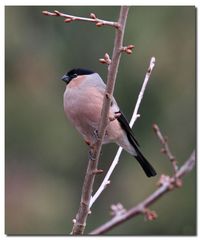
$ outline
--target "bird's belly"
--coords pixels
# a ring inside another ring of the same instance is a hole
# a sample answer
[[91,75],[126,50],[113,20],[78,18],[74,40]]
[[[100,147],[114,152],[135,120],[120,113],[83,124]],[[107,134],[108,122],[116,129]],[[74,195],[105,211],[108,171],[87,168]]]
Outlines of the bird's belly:
[[124,132],[121,127],[117,119],[116,119],[113,121],[109,122],[108,127],[107,125],[105,136],[103,142],[105,144],[111,142],[116,142],[123,137],[124,133]]
[[97,130],[101,113],[101,107],[96,106],[96,105],[93,101],[89,101],[88,96],[87,98],[83,96],[78,98],[67,97],[67,99],[65,95],[64,100],[64,109],[65,113],[74,126],[83,137],[84,137],[85,141],[92,143],[95,141],[95,136],[96,132],[95,131]]
[[[81,92],[79,95],[75,95],[72,89],[66,91],[64,95],[64,109],[65,113],[74,126],[83,137],[85,141],[92,143],[96,142],[97,136],[97,131],[99,126],[99,122],[101,118],[101,114],[103,98],[103,95],[92,94],[90,90],[90,94]],[[123,136],[124,132],[121,127],[117,119],[116,120],[109,122],[107,126],[105,135],[103,141],[103,145],[111,142],[116,142]]]

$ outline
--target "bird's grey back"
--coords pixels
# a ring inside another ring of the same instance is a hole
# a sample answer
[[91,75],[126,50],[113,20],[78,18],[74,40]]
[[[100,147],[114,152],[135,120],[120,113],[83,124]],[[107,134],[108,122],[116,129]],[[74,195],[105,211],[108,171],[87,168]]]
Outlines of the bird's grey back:
[[87,86],[92,86],[96,87],[100,90],[105,90],[106,86],[104,82],[101,77],[100,77],[98,73],[95,73],[88,75],[87,78],[83,84]]

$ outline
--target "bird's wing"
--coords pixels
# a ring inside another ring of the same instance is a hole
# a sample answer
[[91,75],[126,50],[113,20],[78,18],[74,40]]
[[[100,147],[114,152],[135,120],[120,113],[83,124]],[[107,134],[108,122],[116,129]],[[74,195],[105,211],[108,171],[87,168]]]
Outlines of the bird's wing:
[[133,145],[137,145],[139,148],[139,144],[138,142],[135,138],[131,129],[128,122],[125,117],[121,111],[118,111],[118,113],[120,113],[119,117],[117,117],[117,119],[119,122],[121,126],[126,133],[129,140]]
[[[111,104],[111,110],[113,114],[120,113],[120,117],[119,115],[117,118],[122,128],[126,133],[129,140],[133,145],[133,146],[135,145],[139,147],[139,144],[135,138],[131,129],[128,122],[123,114],[120,110],[118,105],[114,97],[112,97]],[[98,90],[104,94],[106,86],[103,81],[101,82],[103,83],[99,84],[99,88]]]
[[117,119],[120,124],[122,128],[125,132],[130,143],[133,147],[136,153],[137,154],[133,156],[136,158],[143,169],[148,177],[155,176],[156,174],[156,172],[149,162],[146,159],[140,151],[139,148],[139,144],[135,138],[131,129],[128,122],[122,112],[120,111],[118,106],[114,98],[113,98],[111,103],[111,107],[112,111],[114,111],[115,114],[119,113],[119,116],[117,116]]

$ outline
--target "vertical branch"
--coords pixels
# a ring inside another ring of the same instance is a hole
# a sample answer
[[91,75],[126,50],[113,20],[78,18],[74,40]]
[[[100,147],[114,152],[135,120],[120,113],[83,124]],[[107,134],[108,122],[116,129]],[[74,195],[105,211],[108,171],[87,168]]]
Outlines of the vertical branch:
[[105,91],[103,104],[102,108],[101,119],[98,130],[98,135],[96,143],[92,146],[90,148],[89,160],[87,170],[84,181],[82,192],[81,200],[79,209],[75,219],[73,221],[74,223],[72,231],[72,235],[79,235],[84,233],[85,228],[87,219],[89,212],[89,205],[92,194],[94,179],[97,172],[97,168],[103,140],[105,134],[105,130],[108,122],[108,115],[112,96],[114,89],[120,59],[123,39],[126,21],[128,14],[129,7],[121,6],[120,13],[118,21],[118,27],[116,31],[114,46],[112,57],[112,60],[109,66],[108,70],[106,91]]

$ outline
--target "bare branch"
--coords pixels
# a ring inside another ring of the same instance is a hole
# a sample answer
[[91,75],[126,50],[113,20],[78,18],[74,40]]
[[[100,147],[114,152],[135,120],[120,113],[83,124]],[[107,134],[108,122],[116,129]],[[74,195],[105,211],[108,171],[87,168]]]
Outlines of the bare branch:
[[42,12],[43,14],[47,16],[58,16],[63,17],[65,18],[64,22],[69,23],[73,21],[83,21],[95,23],[97,27],[99,27],[105,25],[114,27],[118,29],[119,27],[120,29],[120,24],[121,23],[117,22],[108,21],[97,18],[95,14],[93,13],[90,14],[90,18],[88,18],[76,16],[65,14],[56,10],[53,11],[55,12],[43,11]]
[[168,142],[168,141],[167,137],[164,137],[160,131],[160,130],[157,124],[153,124],[153,128],[158,138],[163,146],[163,148],[161,150],[162,153],[166,154],[169,159],[171,162],[173,167],[174,173],[175,175],[178,169],[177,162],[175,158],[172,154],[169,147]]
[[132,118],[130,122],[130,126],[132,127],[135,122],[136,121],[139,116],[140,118],[140,114],[138,114],[138,112],[140,105],[141,102],[146,88],[146,86],[149,80],[151,74],[155,66],[155,57],[152,57],[150,61],[150,63],[147,71],[145,77],[144,82],[143,84],[139,95],[137,101],[134,111]]
[[97,228],[91,232],[89,233],[92,234],[97,235],[105,233],[122,223],[138,215],[143,214],[150,220],[152,220],[157,217],[157,215],[154,211],[148,210],[147,211],[147,207],[154,203],[166,193],[171,190],[176,188],[177,187],[176,180],[177,179],[182,179],[184,175],[185,175],[190,172],[193,168],[195,164],[196,160],[195,151],[193,151],[190,157],[176,173],[177,174],[171,177],[162,175],[162,182],[161,180],[159,184],[160,184],[159,188],[143,201],[138,204],[138,205],[134,207],[129,210],[125,211],[121,214],[115,214],[115,216],[110,220],[104,224]]
[[[138,96],[138,97],[134,110],[130,123],[130,127],[132,128],[136,120],[139,116],[138,112],[140,104],[142,99],[149,79],[155,65],[155,59],[153,56],[150,61],[149,67],[148,67],[142,87]],[[90,204],[90,209],[94,203],[103,191],[104,191],[108,184],[110,184],[110,180],[109,182],[110,177],[119,161],[120,156],[123,149],[121,148],[123,147],[119,147],[116,154],[114,159],[103,181],[97,191],[91,199]]]
[[94,171],[96,170],[98,165],[103,139],[105,134],[105,130],[108,123],[108,115],[110,107],[111,99],[113,92],[115,84],[121,53],[120,49],[121,49],[122,45],[127,16],[129,8],[130,7],[122,6],[120,12],[118,23],[119,26],[116,30],[114,46],[111,63],[110,64],[108,70],[107,83],[103,103],[101,115],[101,119],[98,130],[97,135],[97,139],[96,143],[92,146],[90,146],[90,152],[88,166],[83,185],[80,205],[72,231],[72,235],[78,235],[83,234],[85,228],[89,210],[89,205],[92,193],[93,185],[95,177]]

